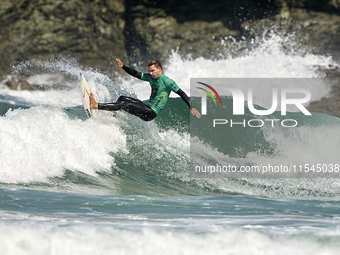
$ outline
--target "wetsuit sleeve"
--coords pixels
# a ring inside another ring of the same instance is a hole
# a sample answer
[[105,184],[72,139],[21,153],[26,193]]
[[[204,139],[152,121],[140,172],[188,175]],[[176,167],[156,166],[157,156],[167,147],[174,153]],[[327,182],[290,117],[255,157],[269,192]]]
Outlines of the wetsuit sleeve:
[[178,94],[188,106],[191,110],[193,107],[192,103],[190,99],[185,92],[180,89],[176,92]]
[[139,79],[141,79],[142,75],[142,73],[130,67],[123,65],[123,67],[122,67],[124,71],[125,71],[130,75],[135,77]]

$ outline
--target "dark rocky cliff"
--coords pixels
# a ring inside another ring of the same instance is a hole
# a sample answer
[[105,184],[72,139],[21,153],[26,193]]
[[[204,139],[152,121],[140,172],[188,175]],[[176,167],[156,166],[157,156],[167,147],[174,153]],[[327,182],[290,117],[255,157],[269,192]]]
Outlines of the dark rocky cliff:
[[[112,67],[111,62],[117,55],[124,60],[141,61],[145,58],[156,57],[164,60],[172,49],[178,48],[180,53],[186,55],[210,57],[214,56],[221,51],[221,39],[231,36],[236,40],[245,35],[249,37],[249,31],[260,31],[274,24],[279,24],[282,30],[288,33],[294,32],[299,43],[322,53],[329,53],[339,58],[338,44],[340,46],[340,0],[241,0],[231,0],[227,1],[217,0],[198,0],[194,1],[184,0],[168,0],[158,1],[134,0],[2,0],[0,8],[0,56],[2,60],[0,66],[2,76],[10,71],[10,66],[20,61],[38,57],[53,57],[57,54],[69,54],[77,59],[84,65],[96,67],[109,71]],[[231,43],[222,47],[233,47]]]
[[95,1],[90,1],[76,0],[72,1],[38,0],[2,0],[0,12],[0,56],[2,60],[0,68],[3,74],[9,71],[9,67],[20,61],[32,58],[52,58],[59,54],[69,54],[78,59],[83,65],[96,66],[106,70],[110,68],[112,57],[117,55],[126,56],[125,49],[125,38],[123,32],[125,28],[125,2],[121,0],[107,1],[103,0]]

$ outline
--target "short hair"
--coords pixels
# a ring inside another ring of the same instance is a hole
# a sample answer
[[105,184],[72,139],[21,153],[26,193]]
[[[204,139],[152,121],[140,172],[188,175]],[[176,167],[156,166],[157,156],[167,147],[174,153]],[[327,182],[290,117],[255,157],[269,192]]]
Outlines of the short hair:
[[157,68],[159,68],[159,66],[162,70],[162,66],[160,62],[161,61],[156,60],[158,59],[152,59],[154,60],[150,60],[148,63],[148,67],[152,66],[153,65]]

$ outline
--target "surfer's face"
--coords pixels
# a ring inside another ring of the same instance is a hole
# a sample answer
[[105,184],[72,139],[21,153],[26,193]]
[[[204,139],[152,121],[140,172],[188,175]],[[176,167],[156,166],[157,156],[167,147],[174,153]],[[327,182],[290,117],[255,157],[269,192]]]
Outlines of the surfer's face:
[[160,67],[156,68],[155,65],[152,65],[148,67],[149,72],[151,76],[153,79],[157,79],[162,73],[162,68]]

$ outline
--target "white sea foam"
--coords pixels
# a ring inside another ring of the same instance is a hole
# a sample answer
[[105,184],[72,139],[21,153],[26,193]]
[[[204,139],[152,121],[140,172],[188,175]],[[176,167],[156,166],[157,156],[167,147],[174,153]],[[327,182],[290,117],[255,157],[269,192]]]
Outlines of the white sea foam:
[[0,182],[5,183],[22,183],[47,181],[49,177],[60,176],[63,174],[65,169],[73,171],[79,171],[91,175],[96,175],[96,171],[107,171],[114,162],[114,158],[110,154],[110,152],[117,152],[118,148],[122,153],[125,149],[125,136],[117,124],[114,119],[99,123],[93,120],[82,121],[79,119],[70,119],[60,108],[44,107],[41,106],[28,109],[19,109],[10,111],[4,116],[0,116],[0,142],[1,146],[0,155]]
[[70,225],[66,220],[61,228],[51,224],[25,224],[24,226],[1,224],[0,233],[1,242],[0,247],[3,255],[25,254],[30,255],[67,254],[82,255],[89,254],[93,255],[100,254],[139,254],[169,254],[173,255],[180,254],[240,254],[263,254],[267,251],[271,254],[328,254],[333,255],[337,254],[339,247],[333,243],[324,244],[316,238],[301,235],[298,240],[282,236],[270,237],[250,229],[245,230],[232,228],[223,229],[217,226],[211,226],[215,231],[194,234],[189,231],[178,231],[164,224],[162,231],[146,227],[138,230],[122,230],[113,226],[95,225],[89,224],[85,225],[80,222]]
[[[190,94],[190,78],[320,78],[325,75],[318,73],[319,68],[329,68],[329,66],[339,66],[331,57],[301,52],[297,50],[286,53],[283,48],[286,43],[287,38],[273,35],[270,39],[259,41],[260,46],[238,57],[232,57],[226,51],[224,58],[212,60],[201,57],[196,59],[187,58],[183,58],[174,50],[168,60],[164,65],[164,71],[167,76],[175,80],[178,85],[187,93]],[[144,82],[137,81],[133,78],[121,82],[127,85],[131,85],[135,91],[139,98],[146,99],[149,97],[150,93],[149,85]],[[314,86],[311,90],[313,100],[317,100],[329,93],[330,87],[327,83],[322,86]],[[173,92],[172,96],[177,96]],[[141,71],[147,72],[146,69]]]

